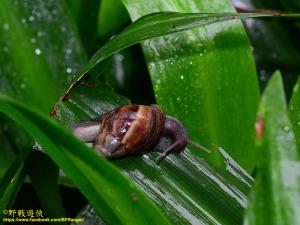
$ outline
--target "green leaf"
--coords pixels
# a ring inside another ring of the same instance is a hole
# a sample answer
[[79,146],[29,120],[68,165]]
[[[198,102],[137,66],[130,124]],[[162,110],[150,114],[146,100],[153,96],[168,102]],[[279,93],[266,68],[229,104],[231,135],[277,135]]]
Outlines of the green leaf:
[[9,210],[12,205],[23,182],[25,178],[26,173],[22,162],[20,158],[16,158],[12,164],[10,166],[1,180],[0,185],[0,224],[4,223],[3,222],[2,219],[5,215],[4,214],[4,210]]
[[82,48],[77,34],[74,30],[71,22],[62,1],[55,1],[33,0],[28,5],[26,1],[12,0],[5,0],[0,2],[0,43],[1,47],[0,52],[0,84],[1,92],[19,99],[26,102],[32,106],[38,108],[44,112],[48,113],[59,96],[61,95],[62,87],[66,87],[74,78],[74,75],[78,70],[86,61],[86,55]]
[[245,220],[247,224],[299,224],[299,220],[300,210],[299,206],[300,198],[300,164],[296,146],[294,134],[291,124],[287,115],[287,110],[283,86],[280,73],[276,72],[270,81],[263,95],[260,105],[257,117],[257,121],[260,125],[261,131],[257,133],[257,154],[258,164],[256,181],[249,200],[249,206]]
[[[254,166],[253,137],[253,126],[258,103],[259,92],[254,63],[246,35],[239,21],[228,21],[156,39],[145,41],[143,45],[144,52],[152,80],[157,102],[170,115],[177,117],[186,126],[191,139],[209,148],[214,143],[228,150],[230,155],[242,165],[248,172],[253,170]],[[242,18],[249,16],[266,16],[262,14],[235,14],[231,5],[230,1],[212,1],[208,4],[201,1],[188,0],[183,4],[179,1],[163,1],[156,0],[146,4],[137,4],[137,0],[123,0],[133,20],[153,12],[171,10],[185,13],[200,12],[223,12],[211,14],[179,14],[190,19],[195,18],[194,24],[188,21],[189,27],[196,24],[206,25],[218,21],[229,20],[233,17]],[[206,157],[218,167],[222,165],[221,156],[216,152]],[[198,150],[193,152],[199,156],[204,156]],[[194,15],[193,18],[187,15]]]
[[129,100],[113,91],[112,88],[100,82],[96,83],[88,83],[82,83],[75,88],[68,96],[64,101],[59,102],[56,108],[54,117],[64,125],[64,126],[69,128],[75,124],[82,121],[97,117],[109,111],[113,110],[116,106],[122,105],[129,104]]
[[15,151],[14,144],[11,143],[9,139],[6,135],[4,131],[5,126],[4,121],[4,120],[1,116],[0,121],[0,163],[0,180],[4,175],[7,169],[15,159],[16,157]]
[[112,224],[130,224],[134,223],[139,224],[147,222],[150,224],[169,224],[167,220],[146,196],[140,191],[114,167],[105,159],[97,156],[94,152],[70,134],[70,132],[62,128],[54,121],[35,110],[30,109],[22,104],[2,96],[0,98],[0,110],[8,116],[14,119],[18,123],[43,146],[49,155],[81,191],[106,221]]
[[97,20],[100,2],[102,1],[98,0],[91,0],[87,1],[83,0],[65,0],[76,22],[80,36],[80,40],[81,40],[86,49],[89,54],[93,53],[96,44],[97,34]]
[[[207,223],[218,224],[238,224],[242,222],[244,209],[248,203],[246,197],[254,180],[221,148],[219,147],[212,150],[219,152],[222,156],[222,173],[218,172],[204,160],[190,153],[189,148],[182,154],[173,154],[169,156],[158,165],[155,162],[158,153],[151,153],[140,156],[126,158],[112,161],[115,165],[139,187],[144,192],[151,198],[173,224]],[[84,120],[94,118],[99,115],[103,114],[120,105],[128,103],[125,99],[113,93],[111,89],[100,83],[94,86],[78,85],[73,89],[67,99],[59,104],[57,108],[57,119],[62,122],[65,126],[69,127],[78,122]],[[97,91],[100,95],[96,95]]]
[[[161,13],[155,13],[144,17],[132,24],[117,36],[97,51],[93,56],[88,63],[76,76],[76,78],[70,86],[65,92],[67,94],[82,77],[89,71],[99,63],[103,61],[115,53],[123,49],[132,45],[151,38],[157,37],[182,31],[210,24],[228,20],[243,19],[257,17],[269,17],[275,15],[267,14],[255,14],[219,13],[189,13],[163,12]],[[296,14],[290,16],[300,16]],[[286,14],[281,16],[287,16]]]
[[[203,32],[196,34],[191,31],[190,35],[184,35],[180,38],[165,37],[165,40],[156,40],[157,47],[154,41],[149,40],[146,55],[151,73],[153,73],[158,103],[171,115],[177,115],[186,125],[195,140],[207,145],[213,143],[224,146],[248,171],[252,171],[254,167],[254,154],[252,150],[253,126],[259,94],[257,79],[253,61],[247,38],[239,22],[235,25],[229,23],[225,26],[219,24],[211,27],[213,34]],[[92,57],[88,63],[77,75],[77,80],[73,82],[61,99],[81,80],[85,73],[113,54],[133,44],[143,40],[227,20],[248,18],[253,17],[286,16],[279,14],[247,14],[225,13],[195,14],[189,13],[176,13],[156,13],[143,17],[134,23],[105,45]],[[165,10],[162,4],[160,8],[158,3],[146,8],[144,3],[139,5],[146,10],[139,9],[133,12],[129,9],[130,14],[134,15],[134,20],[142,14],[150,13],[157,6],[156,11]],[[216,165],[221,165],[221,157],[214,153],[210,160]],[[192,11],[192,9],[186,9],[182,6],[174,7],[173,11]],[[179,57],[183,60],[176,67],[172,64],[177,63]],[[238,133],[241,141],[234,137],[232,133]],[[232,42],[236,43],[235,48],[228,48]],[[167,83],[169,88],[160,88]],[[236,95],[236,90],[240,91],[241,95]],[[174,108],[179,102],[181,107]],[[200,65],[201,62],[209,62],[204,65]],[[235,67],[231,66],[231,62],[235,62]],[[221,9],[224,10],[224,5],[220,5]],[[231,8],[229,2],[227,10]],[[206,49],[210,50],[205,55]],[[186,88],[182,92],[182,86]],[[196,10],[201,11],[201,7]],[[175,74],[171,78],[170,74]],[[222,48],[222,54],[219,53]],[[159,45],[161,49],[157,49]]]
[[[102,0],[101,2],[98,19],[98,31],[99,37],[103,40],[107,41],[110,37],[120,31],[127,25],[130,23],[130,19],[125,7],[124,6],[121,1],[122,0]],[[110,16],[113,15],[115,16]]]
[[65,213],[62,204],[60,196],[58,190],[58,181],[59,169],[49,157],[45,154],[39,151],[33,151],[26,162],[26,170],[32,183],[33,187],[38,198],[43,208],[43,212],[50,218],[61,218],[65,217]]
[[289,105],[289,114],[291,122],[293,126],[293,129],[295,134],[298,152],[298,155],[300,155],[300,92],[299,87],[300,83],[300,79],[299,77],[297,83],[294,87],[291,99]]

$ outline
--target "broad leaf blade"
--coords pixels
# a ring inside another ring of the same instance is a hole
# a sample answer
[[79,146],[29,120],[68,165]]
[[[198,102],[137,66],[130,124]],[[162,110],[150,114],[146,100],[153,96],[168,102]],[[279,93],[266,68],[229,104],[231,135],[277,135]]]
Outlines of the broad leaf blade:
[[243,19],[257,17],[269,17],[275,15],[267,14],[256,14],[219,13],[185,13],[163,12],[145,16],[129,26],[126,29],[96,52],[87,64],[76,76],[76,78],[70,86],[65,92],[66,95],[84,75],[98,64],[102,62],[115,53],[123,49],[132,45],[151,38],[157,37],[182,31],[206,25],[228,20]]
[[292,130],[291,124],[287,115],[287,110],[282,81],[278,71],[270,81],[263,95],[258,114],[258,121],[263,129],[262,132],[258,132],[257,141],[258,164],[256,181],[249,200],[249,206],[245,220],[245,224],[281,224],[299,224],[300,208],[299,210],[300,195],[299,191],[300,185],[300,166],[294,134]]
[[[167,36],[162,38],[145,41],[143,47],[155,92],[157,101],[167,113],[180,119],[187,128],[190,138],[210,148],[211,144],[216,144],[228,149],[230,154],[248,171],[252,171],[254,167],[254,155],[252,143],[253,126],[258,102],[259,92],[254,63],[246,35],[239,21],[232,21],[214,24],[189,31]],[[223,21],[231,18],[222,17],[228,14],[235,15],[230,1],[209,1],[211,2],[189,0],[184,3],[180,1],[166,1],[162,2],[158,0],[152,1],[146,4],[137,4],[137,0],[123,0],[133,20],[147,14],[159,11],[177,11],[186,13],[207,12],[223,12],[218,14],[213,14],[194,23],[206,25],[217,21]],[[207,158],[217,166],[223,165],[219,154],[214,153]],[[237,14],[240,19],[248,14]],[[203,155],[198,151],[193,151],[198,155]],[[194,24],[190,22],[189,27]]]
[[84,0],[66,0],[66,3],[72,14],[76,22],[77,27],[80,35],[80,39],[82,42],[85,48],[89,54],[93,53],[96,44],[97,34],[97,20],[100,2],[102,1],[98,0],[86,1]]
[[[130,19],[125,7],[124,6],[121,1],[122,0],[102,0],[100,6],[98,20],[98,34],[101,39],[107,41],[110,37],[123,29],[126,25],[130,23]],[[113,17],[110,15],[114,15]]]
[[32,183],[33,187],[38,198],[43,208],[43,212],[50,218],[60,218],[65,217],[65,214],[62,203],[59,193],[58,188],[58,181],[59,169],[51,159],[45,154],[40,151],[33,151],[26,162],[26,170]]
[[1,31],[0,42],[1,47],[0,52],[0,82],[1,92],[27,102],[45,112],[48,113],[57,98],[61,95],[62,87],[67,86],[74,79],[74,75],[78,70],[86,61],[85,52],[82,50],[80,42],[69,18],[64,6],[61,1],[55,1],[33,0],[28,5],[26,1],[16,0],[4,0],[0,2],[0,27]]
[[[153,200],[171,222],[175,224],[205,223],[220,224],[238,224],[242,222],[244,209],[247,204],[247,195],[254,180],[235,163],[233,159],[221,148],[214,148],[213,151],[220,151],[222,156],[222,173],[218,172],[203,160],[194,155],[187,149],[181,154],[172,154],[164,160],[158,165],[154,162],[158,153],[151,153],[140,156],[126,158],[112,161],[115,165],[139,187],[144,192]],[[102,84],[98,84],[94,86],[79,85],[75,87],[66,100],[60,103],[57,108],[57,119],[61,121],[65,126],[69,127],[82,120],[90,119],[109,111],[121,104],[127,103],[126,99],[111,93],[111,89],[109,89]],[[98,96],[95,94],[97,91],[102,93]],[[107,96],[111,99],[107,102]]]
[[96,155],[92,150],[88,148],[67,131],[63,129],[56,123],[47,117],[17,102],[4,97],[0,97],[0,110],[8,116],[14,119],[18,123],[43,146],[49,155],[81,191],[93,205],[106,221],[112,224],[130,224],[134,223],[139,224],[143,223],[154,224],[170,224],[155,206],[139,190],[114,167],[105,159]]

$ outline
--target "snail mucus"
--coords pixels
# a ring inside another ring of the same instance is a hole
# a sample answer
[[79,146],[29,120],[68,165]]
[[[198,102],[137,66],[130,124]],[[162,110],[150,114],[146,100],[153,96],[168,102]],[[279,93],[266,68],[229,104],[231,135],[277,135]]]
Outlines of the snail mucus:
[[193,142],[188,138],[186,130],[183,124],[175,118],[164,114],[160,107],[156,105],[152,105],[148,106],[131,104],[119,107],[93,120],[85,121],[79,123],[72,127],[72,133],[84,142],[93,144],[97,151],[107,159],[111,159],[118,158],[129,155],[141,154],[151,150],[157,151],[161,153],[157,160],[158,162],[171,152],[182,152],[188,144],[208,152],[210,151],[198,144]]

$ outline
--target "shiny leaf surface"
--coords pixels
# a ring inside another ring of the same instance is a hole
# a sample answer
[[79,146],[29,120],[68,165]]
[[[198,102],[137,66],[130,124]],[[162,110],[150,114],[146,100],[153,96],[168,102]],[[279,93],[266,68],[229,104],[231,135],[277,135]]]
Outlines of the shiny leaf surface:
[[[222,157],[222,173],[217,171],[204,160],[190,153],[189,148],[182,154],[173,154],[168,157],[159,164],[154,163],[158,153],[151,153],[139,156],[111,161],[145,193],[152,199],[170,221],[175,224],[188,224],[193,223],[200,224],[204,223],[215,224],[238,224],[242,222],[244,208],[248,205],[246,196],[250,189],[253,183],[253,179],[220,147],[216,147],[211,150],[219,152]],[[120,105],[128,103],[129,101],[115,94],[111,93],[111,89],[100,83],[93,86],[79,85],[71,92],[67,99],[58,105],[56,118],[67,127],[70,127],[76,123],[83,120],[94,118]],[[100,92],[100,96],[96,96],[96,91]],[[95,216],[95,221],[99,221],[99,217]]]
[[105,220],[113,224],[120,223],[125,224],[129,224],[133,223],[140,224],[146,221],[150,224],[169,224],[165,218],[149,199],[140,191],[114,167],[105,159],[96,155],[95,152],[88,148],[66,130],[62,128],[54,121],[35,110],[32,110],[20,103],[6,97],[0,96],[0,111],[12,118],[19,124],[42,145],[49,155],[88,199]]
[[97,51],[92,57],[86,65],[76,76],[77,77],[66,91],[66,95],[82,77],[99,63],[103,61],[115,53],[123,49],[132,45],[151,38],[157,37],[182,31],[210,24],[228,20],[243,19],[257,17],[272,17],[272,14],[251,14],[223,13],[185,13],[164,12],[160,13],[155,13],[144,17],[132,24],[117,36]]
[[300,198],[300,164],[293,130],[287,114],[287,109],[281,76],[279,72],[275,72],[264,93],[260,104],[257,123],[261,123],[263,130],[258,133],[257,140],[258,164],[256,181],[249,199],[249,206],[245,220],[245,224],[254,224],[258,225],[269,224],[299,224],[299,220],[300,210],[299,206]]
[[[103,40],[107,41],[112,35],[114,35],[122,30],[126,25],[130,24],[130,19],[128,13],[125,8],[121,1],[122,0],[102,0],[101,2],[98,19],[98,31],[99,37]],[[110,16],[113,15],[115,16]]]
[[295,134],[298,152],[299,156],[300,154],[300,92],[299,87],[300,83],[300,79],[298,79],[297,83],[294,87],[292,97],[289,104],[289,114],[291,122],[293,126],[293,129]]
[[74,79],[74,75],[78,70],[86,61],[86,57],[81,47],[80,41],[72,25],[62,1],[53,1],[35,0],[31,1],[15,0],[4,0],[0,2],[0,28],[1,32],[0,39],[0,82],[1,92],[27,102],[45,112],[48,113],[55,101],[61,94],[62,90],[70,81]]
[[[152,79],[157,101],[168,114],[175,116],[181,120],[187,128],[191,139],[209,148],[213,144],[219,145],[228,150],[231,155],[249,171],[254,169],[254,156],[252,143],[253,127],[259,94],[258,86],[254,64],[246,35],[239,21],[234,20],[219,23],[156,39],[145,41],[143,45],[144,52]],[[123,0],[133,20],[147,14],[159,11],[177,11],[185,13],[208,12],[223,12],[215,15],[235,14],[232,7],[230,1],[200,1],[188,0],[183,3],[179,1],[166,1],[162,2],[158,0],[140,4],[135,0]],[[220,153],[215,152],[207,158],[216,166],[222,166]],[[193,152],[200,156],[204,155],[197,151]],[[243,17],[248,14],[236,14]],[[210,22],[214,17],[207,17]]]

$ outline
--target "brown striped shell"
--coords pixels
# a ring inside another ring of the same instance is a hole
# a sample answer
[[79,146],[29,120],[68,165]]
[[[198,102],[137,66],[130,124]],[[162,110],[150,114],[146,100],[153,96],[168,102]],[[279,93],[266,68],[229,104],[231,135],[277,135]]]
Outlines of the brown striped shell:
[[[155,105],[148,106],[138,105],[126,105],[115,109],[104,116],[102,122],[99,134],[96,143],[101,148],[101,152],[105,154],[108,158],[114,158],[122,155],[139,153],[152,149],[158,141],[164,128],[165,122],[165,115],[159,107]],[[114,154],[117,152],[122,152],[120,153]]]

